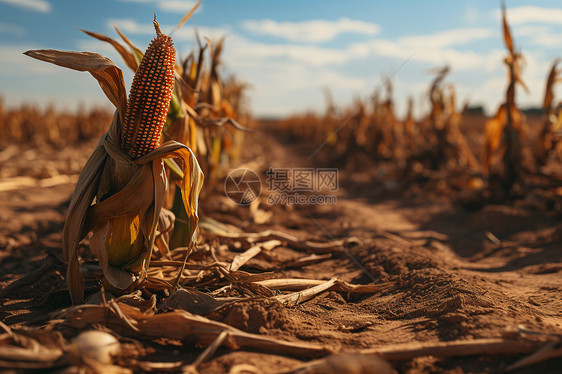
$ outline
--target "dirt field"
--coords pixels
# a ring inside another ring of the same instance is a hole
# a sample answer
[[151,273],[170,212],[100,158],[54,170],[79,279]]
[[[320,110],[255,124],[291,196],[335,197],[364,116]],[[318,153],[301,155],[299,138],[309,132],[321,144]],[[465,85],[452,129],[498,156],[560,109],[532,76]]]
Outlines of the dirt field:
[[[431,343],[512,337],[516,341],[527,334],[515,333],[519,325],[536,332],[562,334],[562,215],[557,197],[536,189],[521,198],[502,203],[468,204],[466,196],[439,180],[451,177],[436,172],[421,178],[398,179],[391,171],[393,166],[358,160],[352,165],[336,165],[326,151],[310,159],[318,144],[295,143],[265,125],[260,132],[245,137],[242,167],[255,171],[263,181],[259,207],[240,207],[225,197],[220,182],[214,194],[202,197],[202,214],[249,234],[273,230],[294,236],[301,243],[307,240],[324,246],[300,246],[285,240],[273,249],[262,252],[244,264],[240,270],[255,274],[270,274],[274,278],[301,278],[327,281],[334,277],[355,285],[380,284],[378,292],[349,292],[335,287],[293,307],[259,297],[229,304],[204,315],[243,331],[284,341],[310,343],[333,352],[355,352],[387,348],[415,342]],[[64,268],[59,262],[61,233],[69,199],[81,167],[95,146],[95,140],[58,151],[44,147],[32,149],[17,157],[18,145],[0,150],[0,286],[4,291],[10,283],[42,267],[49,252],[53,265],[32,283],[1,299],[0,320],[15,331],[24,326],[46,327],[48,331],[60,331],[69,342],[80,330],[75,326],[53,323],[54,313],[71,305],[63,280]],[[336,204],[268,204],[267,169],[338,168],[338,189],[323,194],[337,198]],[[436,372],[464,373],[501,372],[534,350],[515,352],[493,355],[493,350],[449,355],[386,356],[394,370],[401,373]],[[196,367],[199,373],[280,373],[298,369],[314,358],[306,355],[283,353],[274,349],[220,347],[210,359]],[[122,357],[121,362],[138,371],[161,371],[130,362],[167,362],[169,372],[175,363],[192,364],[205,347],[179,338],[142,338],[115,328],[122,345],[135,347],[133,357]],[[370,355],[335,358],[322,369],[299,372],[389,373],[384,361]],[[207,245],[218,259],[228,263],[247,248],[237,240],[218,238],[202,229],[201,245]],[[517,369],[515,373],[559,373],[562,367],[561,357]],[[207,292],[204,283],[197,290]],[[205,259],[193,258],[194,264]]]

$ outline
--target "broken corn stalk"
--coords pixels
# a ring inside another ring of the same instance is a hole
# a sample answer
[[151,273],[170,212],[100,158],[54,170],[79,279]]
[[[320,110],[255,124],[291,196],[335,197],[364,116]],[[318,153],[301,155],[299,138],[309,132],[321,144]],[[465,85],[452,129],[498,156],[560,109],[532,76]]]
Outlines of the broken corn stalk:
[[81,174],[71,200],[63,234],[63,253],[68,264],[67,279],[70,294],[74,303],[82,303],[84,290],[84,279],[79,266],[78,243],[91,232],[90,248],[99,260],[104,276],[104,284],[113,291],[124,293],[139,287],[143,284],[152,252],[155,246],[157,233],[168,229],[158,227],[158,222],[169,221],[169,213],[161,208],[168,185],[163,158],[173,158],[182,160],[183,177],[180,188],[189,224],[189,247],[193,246],[198,220],[198,198],[203,182],[203,175],[194,155],[186,145],[171,140],[159,146],[161,134],[166,117],[174,84],[175,51],[171,39],[160,32],[158,24],[154,19],[156,34],[136,72],[128,103],[121,70],[110,60],[98,54],[49,50],[38,50],[25,52],[29,56],[75,70],[90,72],[98,81],[104,92],[117,109],[109,131],[103,135]]

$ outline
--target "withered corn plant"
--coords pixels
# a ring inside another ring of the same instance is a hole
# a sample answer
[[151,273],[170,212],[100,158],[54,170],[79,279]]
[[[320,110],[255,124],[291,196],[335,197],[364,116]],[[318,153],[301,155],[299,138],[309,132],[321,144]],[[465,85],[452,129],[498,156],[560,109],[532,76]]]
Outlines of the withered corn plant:
[[[96,53],[49,50],[34,50],[24,53],[31,57],[75,70],[90,72],[98,81],[103,91],[116,108],[109,130],[103,135],[82,171],[71,199],[67,218],[64,226],[62,243],[64,256],[68,263],[67,282],[73,303],[82,303],[84,290],[84,278],[80,270],[78,249],[80,241],[91,233],[90,248],[99,261],[104,277],[104,285],[116,293],[125,293],[142,286],[146,279],[146,274],[153,250],[163,241],[157,239],[159,234],[169,230],[174,217],[162,207],[168,185],[163,159],[172,158],[182,161],[181,195],[189,221],[190,235],[187,247],[194,246],[198,217],[198,198],[203,182],[203,175],[192,151],[184,144],[171,140],[161,144],[161,134],[166,120],[174,86],[175,51],[171,38],[161,32],[158,24],[154,18],[156,36],[150,44],[137,67],[128,101],[121,70],[110,60]],[[126,63],[133,68],[133,59]]]
[[487,121],[485,128],[485,142],[482,163],[484,173],[488,175],[491,188],[501,194],[508,193],[516,182],[521,181],[523,173],[524,140],[526,136],[524,115],[517,107],[515,101],[516,87],[519,83],[526,91],[529,91],[521,79],[521,66],[523,59],[522,53],[516,51],[507,20],[505,5],[502,2],[502,26],[504,43],[509,54],[504,60],[508,70],[508,77],[509,81],[507,89],[505,102],[501,104],[495,116]]
[[27,103],[15,108],[3,108],[0,104],[0,147],[15,143],[32,145],[37,147],[46,145],[57,149],[61,149],[69,145],[74,145],[82,141],[98,138],[107,130],[107,122],[111,121],[112,115],[108,110],[97,108],[86,109],[82,106],[78,106],[75,110],[56,110],[52,105],[42,109]]
[[372,108],[371,112],[366,114],[368,118],[367,131],[367,136],[368,142],[367,151],[373,159],[378,160],[390,158],[392,154],[391,149],[391,137],[392,135],[390,127],[385,123],[385,119],[389,117],[387,110],[392,107],[392,99],[388,94],[390,94],[391,90],[387,84],[387,101],[383,101],[378,90],[374,92],[372,100]]
[[427,151],[432,169],[437,170],[447,159],[447,154],[446,134],[448,130],[448,118],[449,114],[447,110],[446,101],[446,93],[442,84],[446,76],[450,71],[450,67],[446,66],[438,70],[435,78],[431,84],[429,92],[429,98],[431,105],[431,110],[423,127],[425,131]]
[[404,121],[404,128],[405,146],[408,152],[407,156],[409,157],[414,154],[416,154],[419,150],[421,139],[420,129],[415,120],[413,115],[414,107],[414,102],[412,97],[409,97],[408,100],[406,117]]
[[344,118],[347,118],[347,124],[341,128],[338,134],[338,142],[336,146],[337,154],[346,157],[352,156],[351,153],[364,150],[366,143],[366,129],[368,125],[367,117],[365,113],[366,108],[364,102],[359,98],[355,98],[350,108],[344,112]]
[[209,54],[209,66],[200,73],[199,100],[194,106],[202,131],[200,161],[205,172],[208,177],[208,189],[214,188],[218,179],[236,157],[240,150],[239,147],[242,140],[242,133],[248,130],[237,122],[242,112],[243,97],[246,86],[232,77],[225,81],[219,71],[222,64],[222,55],[224,48],[224,39],[219,39],[216,43],[206,38]]
[[382,125],[385,130],[385,142],[390,149],[392,159],[400,161],[404,160],[404,132],[403,123],[397,120],[394,111],[394,107],[392,83],[389,78],[385,80],[386,94],[386,99],[382,104],[384,116]]
[[462,121],[462,111],[457,110],[455,85],[444,85],[444,79],[450,71],[449,65],[442,68],[432,70],[436,75],[430,86],[429,93],[429,100],[431,107],[430,113],[421,121],[417,138],[417,142],[412,139],[413,124],[408,124],[412,120],[407,120],[407,127],[406,135],[409,139],[410,147],[419,150],[410,154],[407,170],[416,162],[421,162],[427,164],[426,166],[434,170],[438,170],[442,168],[472,170],[478,169],[478,163],[474,155],[468,146],[464,137],[460,130],[460,125]]
[[548,158],[550,152],[556,149],[559,141],[560,140],[555,131],[556,128],[560,128],[561,122],[562,120],[558,113],[560,105],[557,107],[553,104],[554,100],[554,88],[557,82],[561,82],[560,71],[558,65],[561,59],[556,59],[553,63],[547,78],[544,98],[543,103],[544,115],[542,127],[535,145],[534,153],[535,159],[538,165],[544,165]]
[[328,87],[324,88],[324,93],[326,105],[326,109],[322,121],[322,129],[319,141],[326,141],[328,145],[333,146],[337,145],[338,139],[338,134],[337,129],[340,124],[340,120],[337,114],[337,109],[335,105],[332,93]]
[[[206,44],[202,43],[198,35],[196,35],[199,48],[197,55],[193,52],[174,66],[177,83],[172,94],[171,104],[164,129],[165,139],[172,139],[185,144],[193,150],[207,178],[205,189],[212,190],[223,166],[228,167],[231,161],[236,161],[240,152],[239,145],[242,140],[243,132],[248,130],[237,122],[241,120],[247,124],[251,121],[244,105],[244,97],[246,85],[231,77],[226,80],[221,79],[219,71],[224,43],[223,38],[215,42],[205,38]],[[134,72],[143,53],[115,26],[117,32],[125,43],[125,46],[110,37],[93,32],[82,30],[88,35],[112,45]],[[180,28],[193,14],[202,1],[199,1],[175,28]],[[207,53],[209,62],[205,65]],[[172,200],[175,194],[171,191]],[[169,162],[167,166],[174,166]]]
[[[230,162],[236,162],[240,151],[239,146],[242,141],[242,133],[248,129],[238,124],[239,118],[249,124],[249,117],[243,103],[245,85],[232,78],[224,82],[219,75],[220,57],[223,47],[223,40],[214,43],[207,39],[204,45],[199,37],[196,33],[199,50],[188,55],[184,60],[174,64],[176,83],[171,96],[171,101],[163,131],[164,140],[173,140],[186,145],[193,151],[206,177],[205,191],[211,192],[222,170],[230,166]],[[170,247],[185,246],[191,231],[181,194],[173,184],[167,194],[164,205],[174,213],[177,219],[174,226],[170,241]],[[86,34],[112,45],[131,69],[135,71],[143,53],[116,26],[115,28],[125,45],[105,35],[83,30]],[[165,165],[168,176],[172,179],[178,178],[177,168],[172,160],[167,160]],[[201,2],[200,0],[179,23],[177,29],[190,18]],[[206,64],[208,54],[210,63]]]

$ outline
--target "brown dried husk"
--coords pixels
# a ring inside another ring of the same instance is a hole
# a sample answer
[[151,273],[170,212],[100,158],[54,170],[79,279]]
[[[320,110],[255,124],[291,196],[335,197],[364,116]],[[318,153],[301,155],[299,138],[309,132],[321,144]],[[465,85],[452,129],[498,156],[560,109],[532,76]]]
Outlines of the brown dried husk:
[[[104,274],[111,285],[119,289],[127,289],[143,281],[153,248],[164,197],[168,184],[162,160],[166,158],[182,159],[183,178],[181,182],[182,197],[188,218],[190,233],[188,247],[193,244],[198,220],[198,198],[203,182],[203,175],[194,155],[186,145],[173,141],[169,141],[142,157],[134,161],[119,148],[119,138],[121,123],[127,104],[122,72],[112,61],[98,54],[82,52],[68,52],[52,50],[27,51],[26,55],[61,66],[81,71],[88,71],[97,79],[105,94],[117,108],[110,129],[101,138],[81,173],[70,203],[69,210],[63,233],[63,254],[68,263],[67,282],[73,303],[81,303],[83,299],[84,279],[79,267],[78,252],[78,244],[88,233],[93,232],[91,251],[98,257]],[[110,220],[127,215],[139,216],[144,249],[136,258],[130,258],[124,270],[110,266],[105,246],[106,228]]]

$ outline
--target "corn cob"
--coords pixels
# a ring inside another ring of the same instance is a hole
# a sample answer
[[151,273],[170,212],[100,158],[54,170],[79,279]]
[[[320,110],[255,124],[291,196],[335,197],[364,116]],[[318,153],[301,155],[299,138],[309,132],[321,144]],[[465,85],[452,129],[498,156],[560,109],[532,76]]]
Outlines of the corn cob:
[[175,50],[173,44],[172,39],[161,32],[158,22],[154,19],[154,24],[157,35],[151,42],[144,55],[135,74],[130,92],[125,115],[122,122],[121,137],[121,149],[133,159],[136,159],[150,152],[158,146],[163,127],[165,123],[174,85]]

